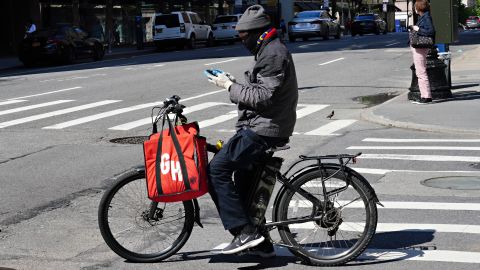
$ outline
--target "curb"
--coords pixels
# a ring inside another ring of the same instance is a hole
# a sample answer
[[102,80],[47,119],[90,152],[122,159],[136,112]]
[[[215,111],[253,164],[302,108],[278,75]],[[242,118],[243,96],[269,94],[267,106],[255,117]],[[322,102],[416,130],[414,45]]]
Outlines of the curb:
[[437,125],[431,125],[421,124],[410,122],[404,122],[400,121],[392,120],[383,116],[375,114],[374,111],[379,108],[387,105],[397,99],[406,96],[408,93],[408,91],[404,93],[383,103],[365,110],[361,114],[361,119],[370,122],[378,124],[385,126],[424,131],[444,133],[453,134],[458,134],[473,135],[480,136],[480,131],[478,131],[467,129],[460,129]]

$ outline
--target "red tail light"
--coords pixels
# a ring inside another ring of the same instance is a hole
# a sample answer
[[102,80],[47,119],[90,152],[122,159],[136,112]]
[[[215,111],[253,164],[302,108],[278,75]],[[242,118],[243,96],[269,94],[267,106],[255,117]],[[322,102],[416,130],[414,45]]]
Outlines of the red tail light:
[[184,23],[180,23],[180,31],[181,33],[185,33],[185,24]]

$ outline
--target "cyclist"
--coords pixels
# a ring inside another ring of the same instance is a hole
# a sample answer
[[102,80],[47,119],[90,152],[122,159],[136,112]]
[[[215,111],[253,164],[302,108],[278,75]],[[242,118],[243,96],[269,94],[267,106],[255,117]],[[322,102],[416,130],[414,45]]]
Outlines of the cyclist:
[[271,27],[271,21],[261,5],[253,5],[246,10],[238,22],[236,27],[243,44],[254,56],[254,65],[252,69],[245,72],[245,84],[238,83],[232,75],[226,72],[216,75],[209,75],[209,81],[217,86],[228,90],[230,99],[238,108],[238,120],[236,124],[236,133],[213,158],[209,165],[209,187],[211,196],[216,206],[225,229],[230,231],[235,237],[229,245],[221,251],[225,254],[232,254],[257,246],[258,255],[269,256],[275,256],[274,250],[267,233],[263,233],[251,223],[244,204],[245,195],[241,186],[248,186],[253,166],[259,162],[265,155],[265,151],[273,146],[286,143],[292,134],[296,120],[296,109],[298,98],[298,89],[295,69],[292,57],[285,45],[279,39],[275,28]]

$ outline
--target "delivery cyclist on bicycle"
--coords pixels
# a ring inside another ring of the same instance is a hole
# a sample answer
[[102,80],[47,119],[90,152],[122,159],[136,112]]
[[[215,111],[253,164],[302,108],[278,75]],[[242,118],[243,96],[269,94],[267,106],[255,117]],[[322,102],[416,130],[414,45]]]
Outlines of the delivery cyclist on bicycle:
[[[276,29],[272,27],[268,16],[261,5],[253,5],[247,9],[238,22],[236,28],[245,47],[256,57],[253,68],[245,73],[245,84],[239,84],[228,72],[209,76],[209,81],[214,84],[229,91],[230,100],[238,106],[238,120],[236,124],[237,132],[214,157],[209,165],[209,187],[211,196],[216,206],[225,229],[230,231],[235,236],[232,242],[221,251],[225,254],[232,254],[262,244],[258,249],[257,255],[274,256],[273,246],[251,222],[244,206],[244,197],[240,185],[248,186],[251,179],[248,175],[251,168],[263,158],[266,150],[278,144],[287,142],[293,131],[296,120],[296,109],[298,98],[298,88],[294,64],[291,55],[286,47],[278,38]],[[231,180],[234,173],[234,181]]]

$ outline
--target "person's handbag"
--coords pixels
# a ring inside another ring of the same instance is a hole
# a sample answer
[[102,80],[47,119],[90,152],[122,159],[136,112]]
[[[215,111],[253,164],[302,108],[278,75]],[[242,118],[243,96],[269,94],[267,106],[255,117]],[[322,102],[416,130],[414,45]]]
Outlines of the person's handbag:
[[147,141],[143,143],[148,197],[152,200],[158,202],[170,202],[191,200],[200,196],[208,192],[207,173],[208,156],[206,148],[206,138],[199,136],[199,127],[197,122],[175,126],[173,126],[167,114],[163,120],[163,123],[168,122],[168,128],[164,129],[157,133],[152,134]]
[[409,37],[410,45],[411,46],[414,48],[431,48],[433,45],[433,40],[431,37],[418,35],[418,32],[413,30],[412,29],[409,33]]

